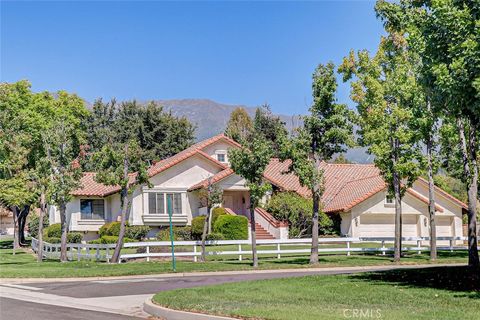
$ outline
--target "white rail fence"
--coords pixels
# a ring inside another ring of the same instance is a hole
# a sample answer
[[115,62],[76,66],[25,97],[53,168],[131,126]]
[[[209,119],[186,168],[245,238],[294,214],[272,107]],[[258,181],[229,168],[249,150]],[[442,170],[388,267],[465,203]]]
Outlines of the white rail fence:
[[[380,253],[384,255],[388,252],[393,251],[393,237],[383,238],[320,238],[318,253],[345,254],[349,256],[353,253]],[[311,238],[303,239],[289,239],[257,240],[257,252],[260,256],[266,255],[278,258],[287,255],[306,255],[310,254]],[[165,258],[171,257],[171,241],[147,241],[141,242],[124,243],[120,260],[138,259]],[[206,241],[206,256],[225,256],[225,258],[235,258],[242,262],[243,257],[253,254],[250,249],[251,240],[220,240],[216,241]],[[110,261],[116,244],[67,244],[67,257],[71,260],[79,260],[84,259],[102,261]],[[201,241],[175,241],[175,257],[191,257],[195,262],[201,254]],[[425,251],[429,251],[429,237],[404,237],[402,241],[402,251],[413,251],[419,254]],[[437,237],[438,251],[445,251],[466,250],[464,243],[468,237]],[[60,244],[54,244],[43,242],[43,256],[48,259],[60,259]],[[32,249],[37,253],[38,245],[38,239],[32,238]],[[449,245],[440,245],[444,243]]]

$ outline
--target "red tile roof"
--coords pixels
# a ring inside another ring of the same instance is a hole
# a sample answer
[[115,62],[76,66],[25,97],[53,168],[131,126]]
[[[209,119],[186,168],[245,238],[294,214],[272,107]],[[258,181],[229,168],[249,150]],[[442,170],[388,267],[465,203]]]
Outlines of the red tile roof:
[[[195,155],[198,155],[217,165],[220,169],[226,169],[227,167],[222,163],[202,151],[204,148],[220,140],[237,147],[241,145],[223,134],[220,134],[213,137],[197,143],[173,156],[155,163],[148,169],[148,175],[151,177]],[[103,197],[120,191],[120,186],[108,186],[95,182],[94,178],[95,173],[87,172],[80,180],[82,187],[72,192],[72,195],[79,196],[94,196]]]

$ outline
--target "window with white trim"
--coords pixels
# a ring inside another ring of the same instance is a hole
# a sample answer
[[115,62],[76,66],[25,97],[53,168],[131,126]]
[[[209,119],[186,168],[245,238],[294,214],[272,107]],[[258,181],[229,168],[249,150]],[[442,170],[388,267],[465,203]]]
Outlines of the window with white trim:
[[227,151],[225,150],[217,150],[216,149],[215,154],[217,161],[218,161],[222,163],[227,163]]
[[182,193],[168,193],[160,192],[162,193],[152,192],[148,192],[148,204],[149,208],[148,213],[151,214],[167,214],[170,212],[167,210],[172,210],[173,214],[183,214],[182,207]]
[[105,218],[105,206],[104,199],[81,199],[80,204],[81,220],[104,220]]

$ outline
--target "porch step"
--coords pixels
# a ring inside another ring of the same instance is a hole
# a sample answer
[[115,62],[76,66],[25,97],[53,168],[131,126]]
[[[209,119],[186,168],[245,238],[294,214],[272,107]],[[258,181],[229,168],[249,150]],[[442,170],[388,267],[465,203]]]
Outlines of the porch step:
[[275,239],[273,235],[272,235],[258,223],[255,223],[256,237],[256,239],[266,240],[270,240]]

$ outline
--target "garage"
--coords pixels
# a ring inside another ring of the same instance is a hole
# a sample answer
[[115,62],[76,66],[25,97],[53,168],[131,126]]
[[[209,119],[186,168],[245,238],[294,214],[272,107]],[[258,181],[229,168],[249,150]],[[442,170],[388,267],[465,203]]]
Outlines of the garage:
[[[361,237],[394,237],[395,229],[395,216],[392,214],[365,214],[360,216],[356,236]],[[414,237],[419,236],[419,230],[417,220],[418,219],[417,215],[402,215],[402,237]]]
[[437,237],[449,237],[453,236],[452,228],[453,222],[452,224],[453,220],[452,217],[438,216],[436,216],[436,233]]

